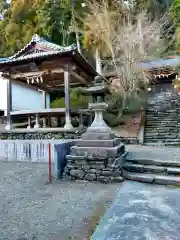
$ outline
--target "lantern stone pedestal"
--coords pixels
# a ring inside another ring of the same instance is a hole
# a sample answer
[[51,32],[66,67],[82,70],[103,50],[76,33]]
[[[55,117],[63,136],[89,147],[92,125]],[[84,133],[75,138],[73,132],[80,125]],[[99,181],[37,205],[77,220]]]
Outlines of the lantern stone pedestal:
[[[93,122],[86,132],[82,135],[81,139],[75,141],[75,145],[71,147],[70,155],[66,155],[67,161],[67,165],[65,171],[70,177],[72,179],[79,179],[93,181],[97,180],[98,181],[104,182],[123,181],[122,172],[122,165],[124,160],[125,152],[125,146],[120,141],[120,139],[115,137],[111,130],[103,120],[103,112],[108,106],[104,101],[104,96],[105,88],[102,81],[100,81],[100,77],[96,77],[93,87],[87,89],[87,92],[91,93],[94,97],[95,102],[88,105],[90,109],[95,112],[95,117]],[[100,96],[99,102],[97,102],[97,97]]]

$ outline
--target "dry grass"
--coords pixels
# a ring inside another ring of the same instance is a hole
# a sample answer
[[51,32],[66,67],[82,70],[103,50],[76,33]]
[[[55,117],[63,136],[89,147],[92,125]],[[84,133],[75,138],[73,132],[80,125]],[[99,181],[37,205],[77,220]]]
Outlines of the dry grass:
[[90,219],[88,218],[89,219],[84,219],[85,223],[86,221],[87,231],[87,239],[85,240],[91,240],[91,238],[99,223],[101,219],[104,215],[110,205],[111,202],[109,201],[105,201],[107,202],[101,202],[94,208],[93,213]]

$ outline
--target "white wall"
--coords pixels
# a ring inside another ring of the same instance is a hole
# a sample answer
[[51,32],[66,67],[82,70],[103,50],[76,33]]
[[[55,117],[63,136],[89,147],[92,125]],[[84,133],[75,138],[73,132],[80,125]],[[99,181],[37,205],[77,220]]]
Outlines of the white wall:
[[[43,93],[36,90],[20,84],[12,82],[12,111],[19,110],[35,110],[42,109],[43,107]],[[0,110],[6,110],[7,106],[7,80],[1,79],[0,80]],[[47,108],[50,108],[50,96],[51,95],[47,94],[47,98],[46,100],[47,104]]]
[[7,80],[4,80],[0,78],[0,110],[6,110],[7,108]]
[[[42,109],[43,107],[43,93],[38,91],[34,89],[28,88],[27,87],[16,83],[12,83],[12,110],[33,110]],[[51,96],[47,95],[47,108],[51,107],[50,106],[50,97]]]

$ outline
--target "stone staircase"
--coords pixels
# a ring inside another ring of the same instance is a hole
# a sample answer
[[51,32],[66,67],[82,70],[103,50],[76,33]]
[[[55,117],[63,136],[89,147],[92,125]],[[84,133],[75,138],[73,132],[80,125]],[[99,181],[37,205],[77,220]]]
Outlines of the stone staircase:
[[166,91],[159,89],[153,93],[148,97],[148,100],[146,114],[146,122],[144,134],[144,145],[180,145],[180,95],[174,92],[171,85],[166,86]]
[[136,150],[132,145],[130,150],[129,148],[128,154],[126,155],[126,159],[123,166],[124,175],[125,179],[142,182],[159,184],[170,185],[180,185],[180,148],[157,148],[141,146],[142,147],[136,146]]

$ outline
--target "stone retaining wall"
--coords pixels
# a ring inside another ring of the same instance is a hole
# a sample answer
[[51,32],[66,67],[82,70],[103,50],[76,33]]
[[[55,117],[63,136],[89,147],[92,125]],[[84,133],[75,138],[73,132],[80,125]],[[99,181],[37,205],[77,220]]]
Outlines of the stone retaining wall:
[[0,139],[3,140],[48,140],[52,139],[56,140],[69,139],[76,139],[80,138],[81,134],[85,131],[84,130],[73,133],[64,132],[57,132],[39,133],[7,133],[9,132],[0,133]]
[[80,158],[78,155],[76,160],[74,157],[72,159],[70,155],[67,160],[67,165],[65,169],[65,173],[70,176],[70,178],[74,180],[77,179],[84,179],[90,181],[98,181],[106,183],[111,182],[120,182],[124,180],[123,177],[122,166],[124,161],[125,153],[120,156],[121,157],[115,158],[108,158],[98,157],[92,158],[94,157]]

